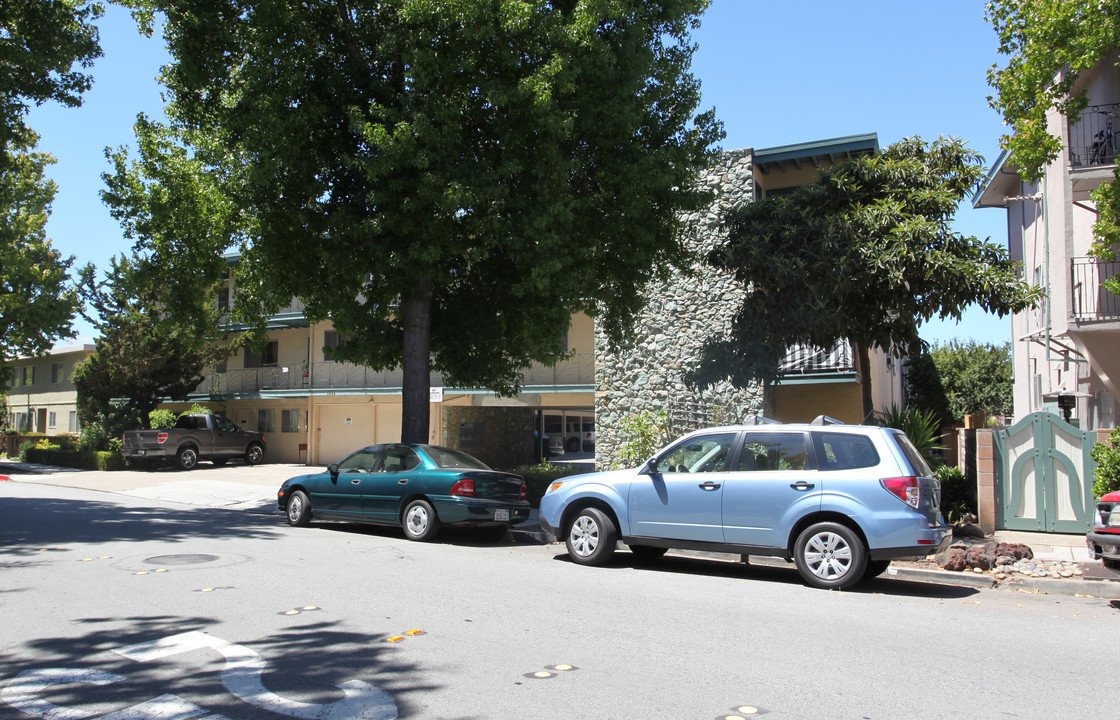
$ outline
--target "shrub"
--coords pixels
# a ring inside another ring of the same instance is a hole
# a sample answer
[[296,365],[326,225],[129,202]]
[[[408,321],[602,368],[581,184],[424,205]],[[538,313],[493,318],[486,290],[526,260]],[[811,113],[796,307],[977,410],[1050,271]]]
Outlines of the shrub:
[[20,444],[19,455],[19,460],[22,462],[30,462],[28,459],[28,451],[35,449],[37,442],[36,440],[25,440]]
[[109,441],[104,426],[99,422],[92,422],[85,425],[82,430],[77,443],[78,450],[88,451],[100,451],[107,450],[109,446]]
[[27,462],[88,470],[109,471],[121,470],[125,469],[125,460],[119,453],[106,451],[91,451],[29,448],[27,452]]
[[1094,483],[1091,490],[1096,499],[1111,492],[1120,491],[1120,429],[1116,429],[1110,436],[1106,442],[1099,442],[1095,444],[1090,454],[1091,458],[1098,464],[1094,472]]
[[924,411],[909,407],[900,408],[893,405],[890,410],[877,422],[880,426],[898,429],[904,432],[924,458],[931,461],[933,453],[938,453],[946,448],[940,444],[941,436],[941,422],[938,416],[933,411]]
[[563,477],[581,473],[581,469],[571,465],[555,465],[544,460],[536,465],[516,467],[513,472],[523,477],[527,487],[527,499],[533,507],[539,507],[540,501],[550,484]]
[[964,515],[969,513],[976,514],[977,510],[977,497],[975,484],[967,482],[965,475],[958,467],[945,465],[938,467],[935,471],[935,476],[940,480],[942,497],[940,508],[942,513],[950,524],[958,524]]
[[149,412],[149,424],[152,429],[169,429],[174,427],[178,416],[173,411],[165,409],[157,409]]
[[667,411],[663,409],[638,415],[633,415],[623,420],[620,426],[620,432],[622,444],[617,457],[613,465],[614,469],[635,467],[646,461],[671,440],[670,429],[670,419]]

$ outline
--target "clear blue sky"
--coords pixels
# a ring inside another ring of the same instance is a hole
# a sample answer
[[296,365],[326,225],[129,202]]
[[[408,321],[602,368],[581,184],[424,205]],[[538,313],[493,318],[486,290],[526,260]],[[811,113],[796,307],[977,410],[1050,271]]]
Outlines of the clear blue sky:
[[[694,38],[699,44],[692,71],[702,82],[703,108],[714,106],[728,133],[722,148],[761,148],[875,132],[882,147],[913,134],[929,140],[942,135],[962,137],[991,164],[998,155],[1002,121],[987,105],[986,69],[999,60],[995,33],[983,18],[983,0],[942,0],[938,2],[787,0],[773,4],[741,0],[714,0]],[[79,110],[50,105],[34,109],[28,121],[42,136],[40,146],[59,161],[47,172],[60,185],[47,231],[57,249],[75,257],[78,266],[91,262],[104,269],[112,255],[128,250],[129,244],[99,198],[101,174],[109,169],[103,149],[132,144],[131,126],[139,112],[160,117],[162,105],[156,74],[167,58],[160,39],[140,37],[127,12],[112,5],[100,25],[104,55],[93,68],[95,84]],[[931,322],[920,329],[923,338],[933,343],[955,338],[1000,342],[1010,339],[1011,322],[976,310],[970,310],[962,322]],[[1006,219],[1002,210],[973,210],[969,205],[956,216],[958,231],[1006,244]],[[91,329],[83,322],[77,328],[82,340],[89,340]]]

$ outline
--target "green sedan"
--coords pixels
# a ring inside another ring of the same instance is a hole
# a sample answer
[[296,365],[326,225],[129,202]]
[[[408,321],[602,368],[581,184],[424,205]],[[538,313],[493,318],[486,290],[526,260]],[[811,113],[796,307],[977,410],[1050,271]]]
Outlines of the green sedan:
[[380,525],[401,525],[408,540],[431,541],[443,525],[472,525],[480,538],[495,541],[505,536],[510,526],[528,520],[531,506],[526,499],[526,486],[521,476],[493,470],[477,459],[458,450],[423,444],[389,444],[366,447],[329,466],[325,472],[294,477],[284,482],[278,493],[278,504],[292,526],[305,527],[312,519],[348,521]]

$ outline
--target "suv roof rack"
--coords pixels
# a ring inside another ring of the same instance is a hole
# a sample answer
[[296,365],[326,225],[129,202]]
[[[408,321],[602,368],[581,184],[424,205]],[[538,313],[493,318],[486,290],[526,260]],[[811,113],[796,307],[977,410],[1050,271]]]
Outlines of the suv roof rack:
[[784,424],[779,421],[759,415],[754,415],[745,419],[741,424],[746,425],[780,424]]
[[810,424],[811,425],[823,426],[828,425],[841,425],[845,424],[844,422],[823,414],[816,417]]

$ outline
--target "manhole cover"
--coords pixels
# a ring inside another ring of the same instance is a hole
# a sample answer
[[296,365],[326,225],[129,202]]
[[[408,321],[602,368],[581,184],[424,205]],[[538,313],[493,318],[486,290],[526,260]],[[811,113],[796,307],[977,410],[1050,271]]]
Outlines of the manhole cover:
[[188,565],[208,563],[218,560],[218,556],[206,554],[173,554],[171,555],[164,555],[147,558],[145,562],[149,564],[160,565]]

